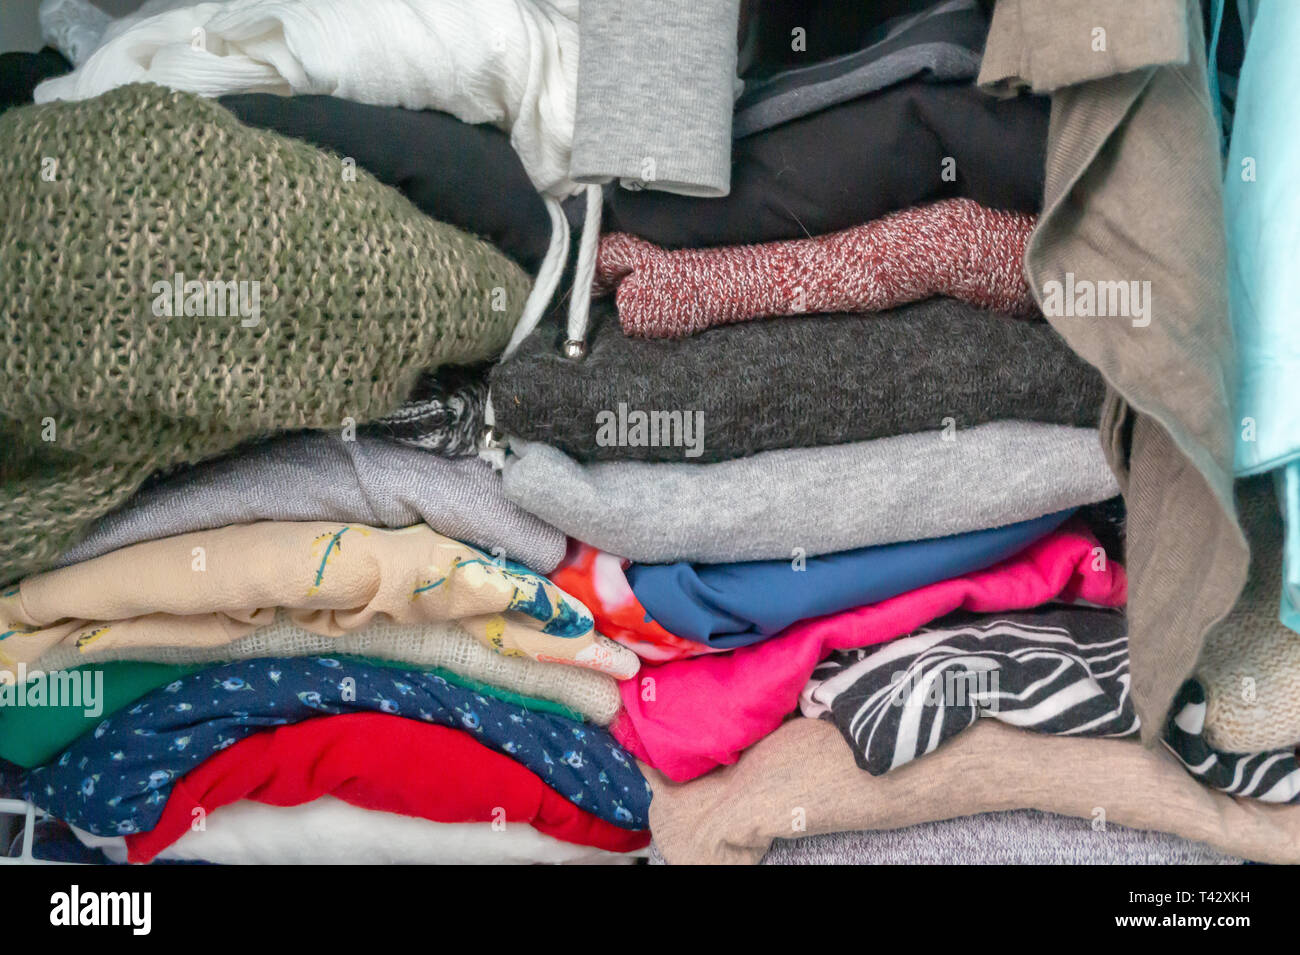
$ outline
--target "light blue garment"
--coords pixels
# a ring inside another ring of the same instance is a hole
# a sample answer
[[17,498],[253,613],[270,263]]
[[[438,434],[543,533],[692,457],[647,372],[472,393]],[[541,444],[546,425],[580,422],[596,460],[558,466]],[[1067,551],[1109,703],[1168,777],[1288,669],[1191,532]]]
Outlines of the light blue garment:
[[1237,0],[1238,15],[1245,35],[1249,37],[1254,22],[1258,15],[1259,10],[1264,0]]
[[1300,193],[1300,136],[1296,135],[1300,97],[1300,17],[1293,0],[1261,0],[1254,11],[1241,75],[1225,182],[1225,213],[1229,242],[1229,282],[1230,304],[1240,369],[1237,402],[1237,474],[1243,476],[1286,468],[1277,480],[1286,526],[1284,595],[1280,616],[1286,626],[1300,632],[1300,614],[1296,614],[1295,597],[1300,591],[1300,492],[1300,401]]
[[873,604],[906,592],[995,565],[1059,527],[1074,511],[1066,510],[1020,523],[944,537],[861,548],[797,561],[780,560],[717,564],[633,564],[627,571],[628,584],[650,618],[677,636],[723,650],[746,646],[768,639],[798,621]]
[[1300,465],[1294,463],[1275,472],[1275,480],[1280,506],[1286,525],[1283,550],[1283,582],[1281,598],[1280,620],[1286,626],[1300,634]]
[[1207,44],[1207,68],[1210,99],[1216,123],[1220,132],[1221,151],[1224,150],[1224,131],[1225,127],[1221,97],[1220,86],[1223,81],[1217,63],[1217,54],[1224,17],[1224,0],[1209,0],[1211,31]]

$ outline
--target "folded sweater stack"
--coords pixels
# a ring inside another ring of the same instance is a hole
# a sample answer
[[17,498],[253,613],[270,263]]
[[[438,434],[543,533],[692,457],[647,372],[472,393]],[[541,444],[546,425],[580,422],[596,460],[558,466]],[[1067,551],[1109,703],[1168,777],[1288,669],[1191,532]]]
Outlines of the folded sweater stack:
[[[1237,240],[1230,283],[1199,3],[1041,0],[894,0],[884,7],[807,3],[810,33],[782,5],[591,0],[243,0],[198,4],[151,0],[115,21],[80,0],[43,0],[43,27],[56,52],[1,60],[0,360],[13,386],[0,393],[0,781],[109,862],[628,862],[645,854],[668,863],[1295,863],[1300,802],[1291,553],[1283,522],[1296,508],[1294,436],[1269,353],[1284,354],[1282,242],[1257,255]],[[1259,204],[1289,165],[1258,77],[1289,33],[1265,0],[1237,90],[1233,153],[1270,157],[1265,190],[1227,190],[1236,234],[1261,234]],[[1237,361],[1225,318],[1230,289],[1243,369],[1241,428],[1228,417]],[[1097,23],[1110,32],[1105,58],[1076,49]],[[1241,473],[1280,470],[1231,488],[1233,431]]]
[[[1028,609],[1054,599],[1123,607],[1126,581],[1116,555],[1106,555],[1075,511],[1119,494],[1097,437],[1104,383],[1041,319],[1022,272],[1041,187],[1039,161],[1002,164],[1009,141],[1021,158],[1043,155],[1045,102],[1030,95],[996,104],[973,91],[970,72],[943,80],[908,73],[782,120],[735,143],[732,195],[724,199],[619,192],[609,203],[620,231],[602,237],[596,258],[592,325],[585,341],[559,350],[555,330],[544,324],[490,375],[494,423],[510,440],[504,464],[506,495],[576,540],[553,579],[592,609],[599,630],[645,660],[638,679],[626,682],[614,733],[638,758],[680,782],[732,761],[794,711],[814,667],[833,651],[877,645],[962,608],[984,613]],[[917,102],[937,111],[891,163],[883,161],[884,139],[867,145],[879,175],[865,175],[852,149],[807,159],[833,121],[883,129],[899,126]],[[818,213],[781,226],[732,210],[779,207],[779,190],[748,194],[743,184],[766,168],[768,151],[786,156],[796,184],[823,204]],[[917,175],[939,142],[960,156],[951,178],[937,158],[926,177]],[[974,4],[947,4],[963,11],[962,30],[980,13]]]
[[[43,178],[15,175],[3,193],[6,301],[0,320],[9,388],[1,408],[5,532],[0,554],[0,757],[23,768],[14,792],[74,827],[88,841],[134,839],[119,858],[147,862],[187,835],[194,810],[232,810],[212,830],[238,842],[248,807],[269,804],[302,820],[279,861],[320,862],[341,806],[383,834],[409,821],[404,861],[609,861],[636,855],[647,843],[648,788],[633,760],[607,731],[620,706],[616,683],[636,673],[636,655],[599,635],[585,606],[544,577],[564,557],[564,535],[506,498],[500,475],[477,456],[487,399],[486,364],[506,346],[552,241],[546,202],[577,187],[535,188],[558,160],[550,115],[534,150],[524,146],[530,110],[565,104],[576,48],[576,20],[540,8],[512,42],[532,36],[544,58],[570,51],[544,104],[515,103],[513,132],[477,125],[492,109],[462,102],[462,115],[396,107],[388,100],[415,77],[377,76],[362,89],[341,79],[367,61],[368,42],[387,44],[402,6],[425,17],[423,42],[452,39],[451,4],[387,4],[362,32],[296,46],[332,77],[335,96],[270,96],[239,85],[235,34],[264,12],[255,4],[162,9],[155,3],[74,47],[83,67],[36,89],[37,102],[0,115],[3,161],[16,169],[54,157]],[[186,63],[167,73],[168,33],[188,38],[201,19],[217,65],[197,87]],[[450,72],[405,105],[453,108],[460,79]],[[460,67],[493,70],[491,47],[468,50]],[[307,21],[287,12],[286,43],[302,40]],[[214,846],[195,857],[247,862]],[[412,160],[439,154],[441,173]]]

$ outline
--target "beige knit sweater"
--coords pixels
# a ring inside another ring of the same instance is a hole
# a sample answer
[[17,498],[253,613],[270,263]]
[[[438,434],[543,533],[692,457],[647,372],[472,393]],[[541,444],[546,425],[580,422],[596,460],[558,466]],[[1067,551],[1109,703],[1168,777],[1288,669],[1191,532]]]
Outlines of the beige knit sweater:
[[1233,798],[1200,785],[1165,749],[1147,750],[1136,741],[1047,736],[984,720],[925,757],[879,777],[858,769],[852,752],[831,723],[796,717],[744,753],[738,762],[681,785],[643,765],[653,792],[649,824],[664,858],[673,864],[757,864],[776,838],[871,829],[890,829],[985,812],[1029,808],[1092,820],[1094,825],[1117,824],[1178,835],[1248,859],[1274,863],[1300,863],[1300,806],[1263,804],[1255,800]]
[[1280,600],[1283,528],[1271,475],[1240,481],[1237,488],[1238,511],[1252,547],[1249,579],[1235,608],[1207,639],[1196,673],[1205,688],[1207,700],[1205,734],[1209,744],[1226,752],[1251,753],[1300,746],[1300,636],[1280,623],[1278,616]]

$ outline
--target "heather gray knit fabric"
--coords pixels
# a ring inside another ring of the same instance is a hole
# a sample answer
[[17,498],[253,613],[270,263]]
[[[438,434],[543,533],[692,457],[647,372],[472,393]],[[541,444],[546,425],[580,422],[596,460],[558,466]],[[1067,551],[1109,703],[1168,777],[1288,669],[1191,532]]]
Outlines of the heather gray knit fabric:
[[[949,299],[936,298],[873,315],[834,315],[769,319],[709,330],[682,341],[653,341],[624,337],[612,301],[593,302],[593,328],[585,361],[565,359],[557,347],[557,329],[547,322],[532,334],[512,357],[492,369],[491,392],[496,424],[508,436],[552,444],[579,460],[723,461],[773,449],[831,445],[943,428],[966,428],[1004,418],[1096,427],[1105,390],[1100,375],[1074,355],[1047,323],[1015,320]],[[683,423],[702,421],[702,444],[697,448],[677,443],[635,446],[635,431],[602,427],[611,416],[679,411]]]
[[773,451],[733,461],[705,465],[617,462],[580,465],[553,447],[514,441],[505,469],[505,494],[514,502],[576,538],[618,556],[645,563],[685,561],[722,562],[791,558],[794,547],[803,548],[807,556],[996,527],[1107,499],[1119,493],[1095,430],[1022,422],[996,422],[949,434],[933,431],[836,446]]
[[142,489],[121,508],[98,521],[87,537],[63,555],[57,566],[80,562],[137,542],[228,525],[260,521],[344,521],[384,527],[402,527],[423,522],[441,534],[508,557],[544,573],[554,569],[566,551],[564,535],[505,499],[500,478],[486,463],[475,458],[448,458],[363,434],[349,442],[331,434],[309,432],[247,446],[236,454],[195,466]]
[[579,16],[580,49],[570,176],[578,182],[603,183],[615,178],[636,186],[696,196],[726,196],[730,189],[732,109],[737,86],[736,73],[739,0],[659,0],[653,3],[626,3],[621,0],[582,0]]
[[852,864],[886,865],[947,864],[976,865],[1241,865],[1243,860],[1175,835],[1108,824],[1103,830],[1094,830],[1092,820],[1030,810],[1019,810],[972,815],[897,829],[831,833],[795,839],[777,839],[762,860],[762,865],[819,865]]

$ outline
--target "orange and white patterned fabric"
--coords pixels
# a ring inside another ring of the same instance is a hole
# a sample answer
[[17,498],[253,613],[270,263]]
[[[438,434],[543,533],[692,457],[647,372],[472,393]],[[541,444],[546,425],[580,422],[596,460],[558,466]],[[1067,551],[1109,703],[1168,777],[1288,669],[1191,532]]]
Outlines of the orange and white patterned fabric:
[[571,539],[568,553],[558,569],[551,574],[551,580],[565,592],[580,600],[592,613],[597,631],[632,651],[644,660],[659,663],[724,651],[674,635],[653,620],[636,597],[627,580],[625,571],[631,562]]

